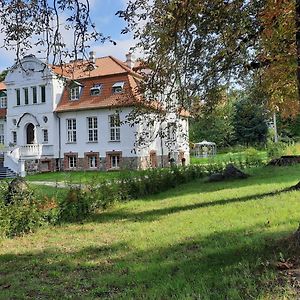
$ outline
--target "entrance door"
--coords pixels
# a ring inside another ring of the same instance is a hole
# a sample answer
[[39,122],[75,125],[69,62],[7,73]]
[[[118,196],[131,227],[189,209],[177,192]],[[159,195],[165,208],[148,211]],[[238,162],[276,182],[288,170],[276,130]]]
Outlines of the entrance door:
[[34,142],[34,125],[31,123],[30,122],[27,126],[26,133],[27,140],[27,144],[33,144]]

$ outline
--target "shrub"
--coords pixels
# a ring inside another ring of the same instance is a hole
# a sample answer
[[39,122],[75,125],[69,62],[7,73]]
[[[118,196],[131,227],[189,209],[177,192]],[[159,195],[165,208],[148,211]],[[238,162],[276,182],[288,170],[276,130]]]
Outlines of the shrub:
[[90,197],[86,197],[86,193],[80,188],[70,188],[67,195],[66,196],[59,204],[59,208],[58,219],[59,222],[66,221],[78,221],[84,219],[92,210],[92,204],[90,200]]
[[272,142],[268,142],[267,147],[267,154],[270,159],[273,159],[281,157],[284,153],[284,151],[286,148],[286,144],[285,144],[281,142],[276,143]]
[[300,155],[300,144],[298,143],[294,144],[293,144],[286,147],[284,151],[284,155]]
[[6,203],[4,200],[5,195],[8,191],[7,189],[2,195],[2,199],[0,202],[0,235],[3,237],[10,237],[22,235],[26,233],[32,232],[38,227],[42,225],[44,221],[42,214],[40,213],[38,203],[35,198],[33,191],[29,189],[28,190],[14,194],[10,203]]
[[245,157],[245,165],[248,167],[255,166],[259,166],[263,163],[261,158],[259,154],[259,151],[254,148],[250,147],[246,149],[244,153]]

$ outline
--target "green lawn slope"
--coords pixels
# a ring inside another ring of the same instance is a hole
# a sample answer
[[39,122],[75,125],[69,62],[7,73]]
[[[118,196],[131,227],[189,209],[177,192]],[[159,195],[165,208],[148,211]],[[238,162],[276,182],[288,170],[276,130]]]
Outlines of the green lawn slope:
[[[300,166],[280,168],[259,168],[250,170],[251,178],[244,180],[219,183],[206,183],[202,180],[189,183],[158,195],[121,204],[92,216],[83,223],[44,228],[33,234],[18,238],[0,241],[0,299],[214,299],[296,299],[296,293],[288,283],[278,277],[278,271],[272,267],[272,262],[287,255],[284,248],[278,248],[279,241],[290,235],[297,229],[300,218],[300,192],[279,192],[283,188],[296,184],[300,179]],[[270,196],[268,192],[279,191]]]

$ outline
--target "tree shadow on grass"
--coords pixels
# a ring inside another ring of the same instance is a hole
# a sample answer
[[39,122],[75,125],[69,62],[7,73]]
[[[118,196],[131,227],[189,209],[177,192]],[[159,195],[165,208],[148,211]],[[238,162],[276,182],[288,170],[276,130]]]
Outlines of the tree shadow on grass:
[[24,254],[6,254],[0,256],[0,299],[105,299],[109,298],[142,299],[188,299],[244,299],[257,298],[276,284],[267,275],[269,270],[265,268],[262,262],[273,259],[279,250],[275,249],[270,250],[267,246],[274,243],[272,239],[276,239],[284,233],[271,234],[261,226],[254,226],[246,229],[237,231],[233,230],[213,233],[207,236],[202,236],[187,238],[169,245],[150,247],[145,250],[134,249],[124,242],[105,246],[82,248],[78,251],[68,252],[61,249],[53,249],[41,252],[28,252]]
[[[300,181],[300,177],[299,174],[300,168],[295,168],[293,172],[290,171],[293,166],[291,167],[268,167],[253,169],[250,170],[250,177],[246,179],[232,180],[227,180],[220,182],[207,182],[207,177],[196,180],[185,184],[181,184],[172,189],[165,191],[164,192],[141,198],[141,200],[146,201],[150,201],[163,200],[170,197],[170,193],[172,193],[172,197],[178,197],[193,193],[197,194],[211,192],[215,192],[224,190],[229,189],[238,189],[246,187],[264,185],[272,185],[277,184],[281,187],[285,188],[294,185]],[[271,190],[274,190],[273,186]]]
[[286,188],[278,191],[259,194],[247,195],[247,196],[216,200],[206,202],[202,202],[181,206],[175,206],[143,211],[134,213],[125,209],[104,212],[90,216],[87,222],[93,222],[102,223],[113,222],[121,220],[123,221],[125,220],[129,221],[150,222],[164,216],[176,213],[197,209],[217,206],[221,206],[236,203],[241,203],[249,201],[263,201],[263,198],[266,197],[275,196],[284,193],[289,192]]

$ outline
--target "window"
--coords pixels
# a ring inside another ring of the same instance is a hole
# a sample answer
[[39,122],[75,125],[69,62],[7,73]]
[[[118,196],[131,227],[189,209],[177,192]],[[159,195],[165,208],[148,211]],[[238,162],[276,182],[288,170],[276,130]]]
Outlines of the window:
[[88,122],[88,141],[90,142],[94,142],[98,141],[98,130],[97,117],[89,117],[87,118]]
[[68,165],[69,169],[72,169],[77,167],[77,157],[75,156],[68,156]]
[[17,144],[17,132],[16,131],[12,131],[12,142],[15,144]]
[[120,122],[119,115],[117,114],[113,115],[111,115],[109,116],[110,132],[110,141],[120,141]]
[[90,155],[89,154],[88,159],[89,168],[97,168],[97,157],[98,156]]
[[31,88],[32,90],[32,103],[35,104],[37,103],[37,87],[33,87]]
[[123,92],[124,82],[116,82],[118,83],[113,84],[112,88],[113,94],[121,93]]
[[111,155],[110,158],[110,164],[111,168],[119,168],[120,166],[120,155]]
[[48,130],[46,129],[44,129],[42,130],[43,134],[43,143],[48,143]]
[[1,97],[0,98],[0,107],[2,108],[6,108],[7,106],[7,96],[3,96]]
[[90,91],[90,95],[92,96],[96,96],[101,94],[102,86],[102,84],[97,84],[93,86]]
[[70,88],[70,100],[75,101],[73,100],[78,100],[80,96],[80,91],[81,87],[80,86],[77,86]]
[[28,105],[29,103],[29,99],[28,88],[23,88],[24,94],[25,105]]
[[4,124],[0,124],[0,144],[4,144]]
[[76,141],[76,119],[67,119],[67,142],[71,143],[75,143]]
[[16,93],[17,105],[20,105],[21,104],[20,89],[16,89]]
[[41,96],[41,103],[45,103],[46,101],[46,87],[44,86],[40,86]]

